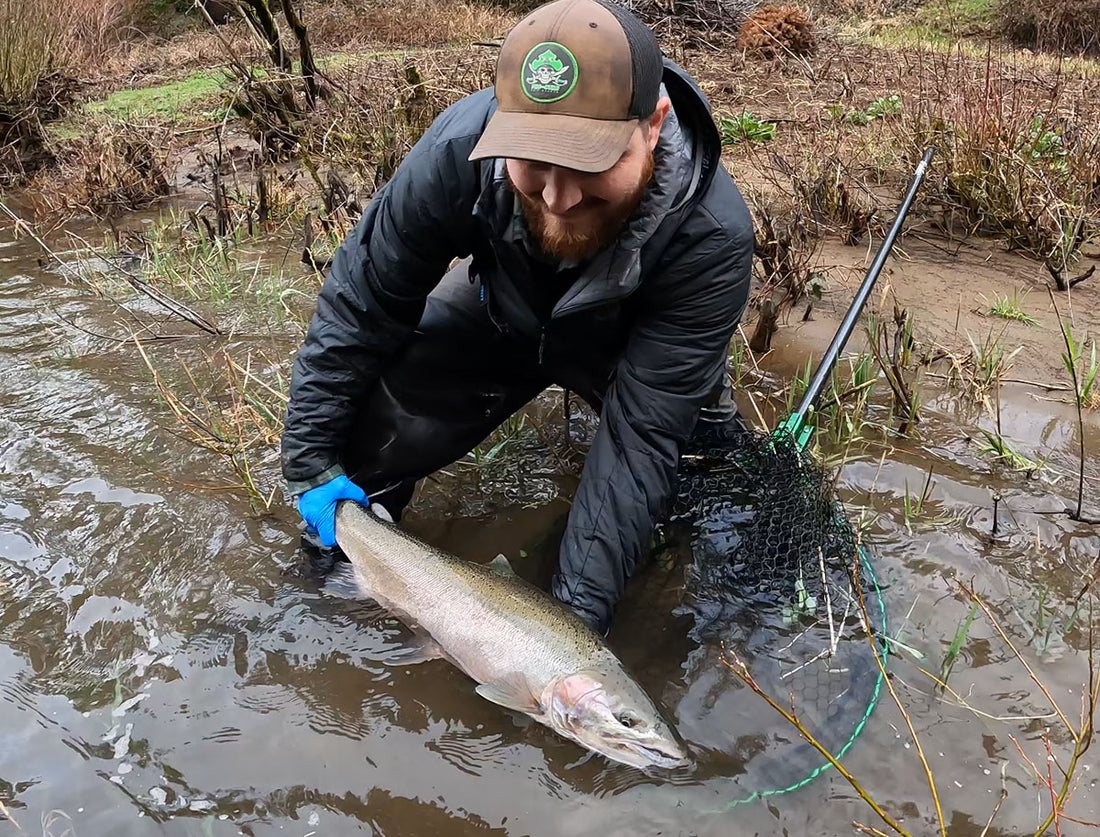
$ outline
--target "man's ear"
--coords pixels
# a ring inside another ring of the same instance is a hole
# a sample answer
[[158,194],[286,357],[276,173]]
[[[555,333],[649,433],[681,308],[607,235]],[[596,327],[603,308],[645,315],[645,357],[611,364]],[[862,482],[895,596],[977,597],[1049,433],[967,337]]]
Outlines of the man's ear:
[[667,97],[661,97],[658,101],[653,113],[645,121],[647,143],[651,151],[655,148],[664,122],[671,108],[671,100]]

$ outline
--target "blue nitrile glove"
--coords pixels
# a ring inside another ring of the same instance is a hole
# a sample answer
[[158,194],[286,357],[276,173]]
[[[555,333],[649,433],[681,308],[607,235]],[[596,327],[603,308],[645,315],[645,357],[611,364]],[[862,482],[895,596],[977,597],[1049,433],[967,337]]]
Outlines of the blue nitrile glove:
[[368,498],[364,491],[346,476],[341,474],[328,482],[307,491],[298,498],[297,507],[308,528],[317,533],[323,545],[327,547],[336,546],[335,528],[335,514],[338,500],[352,500],[364,506],[368,506]]

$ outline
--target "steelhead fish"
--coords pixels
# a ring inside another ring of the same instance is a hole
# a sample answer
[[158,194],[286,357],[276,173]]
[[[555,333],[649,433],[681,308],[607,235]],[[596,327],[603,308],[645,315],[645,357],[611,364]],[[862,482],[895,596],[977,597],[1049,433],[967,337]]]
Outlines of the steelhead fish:
[[502,555],[488,565],[469,562],[432,548],[354,502],[342,501],[336,512],[336,540],[351,562],[358,588],[413,628],[429,635],[438,648],[422,656],[446,658],[478,683],[477,694],[497,704],[528,715],[563,736],[610,759],[638,768],[683,766],[689,761],[683,743],[647,695],[596,633],[573,612],[513,573]]

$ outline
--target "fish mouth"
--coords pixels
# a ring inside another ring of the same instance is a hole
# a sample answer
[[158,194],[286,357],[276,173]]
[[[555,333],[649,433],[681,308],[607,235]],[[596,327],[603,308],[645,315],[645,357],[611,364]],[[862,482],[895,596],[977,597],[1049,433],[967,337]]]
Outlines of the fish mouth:
[[684,752],[672,753],[654,746],[650,746],[636,742],[631,742],[625,745],[634,751],[646,761],[645,767],[654,767],[666,770],[672,770],[687,766],[692,762]]
[[684,748],[672,739],[659,739],[643,740],[593,736],[579,731],[573,731],[572,737],[583,746],[601,754],[613,761],[642,770],[654,769],[673,770],[691,765],[691,760]]

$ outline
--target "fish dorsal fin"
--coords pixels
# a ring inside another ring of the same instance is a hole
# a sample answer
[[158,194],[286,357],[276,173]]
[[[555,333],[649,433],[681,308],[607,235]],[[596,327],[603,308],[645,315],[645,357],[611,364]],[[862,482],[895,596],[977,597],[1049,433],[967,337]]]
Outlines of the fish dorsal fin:
[[493,560],[489,562],[487,566],[494,572],[502,576],[507,577],[516,575],[513,569],[505,555],[501,553],[496,556]]
[[375,502],[370,504],[370,511],[374,513],[378,518],[388,523],[394,523],[393,517],[387,509],[379,503]]
[[503,707],[527,714],[536,715],[541,713],[541,707],[525,678],[518,674],[512,674],[492,682],[479,685],[476,689],[477,693],[484,698]]

